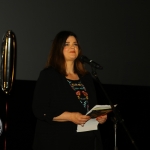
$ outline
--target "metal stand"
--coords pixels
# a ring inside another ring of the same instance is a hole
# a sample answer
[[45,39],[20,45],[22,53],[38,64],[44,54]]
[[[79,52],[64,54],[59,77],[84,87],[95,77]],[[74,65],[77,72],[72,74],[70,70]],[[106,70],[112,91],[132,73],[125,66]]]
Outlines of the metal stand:
[[114,124],[115,136],[115,145],[114,150],[118,150],[117,146],[116,142],[117,144],[116,139],[116,133],[117,129],[116,131],[117,127],[117,123]]
[[101,83],[97,75],[96,70],[96,69],[92,67],[92,74],[101,88],[107,99],[111,107],[114,114],[115,118],[117,122],[116,122],[115,122],[114,126],[115,132],[115,150],[117,150],[116,141],[116,135],[117,123],[118,122],[122,124],[123,127],[131,141],[131,142],[134,146],[136,150],[139,150],[131,136],[124,123],[124,121],[121,116],[120,114],[114,106],[112,102],[108,96]]
[[117,124],[118,120],[117,122],[116,118],[112,118],[114,117],[111,118],[114,123],[114,140],[115,138],[114,143],[114,150],[118,150],[117,143]]

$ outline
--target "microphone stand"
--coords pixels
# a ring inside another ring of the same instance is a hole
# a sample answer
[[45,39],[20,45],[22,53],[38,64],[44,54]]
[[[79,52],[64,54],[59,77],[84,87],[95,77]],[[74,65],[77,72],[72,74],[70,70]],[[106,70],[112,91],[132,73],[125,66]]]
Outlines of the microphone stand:
[[114,123],[114,136],[115,142],[114,140],[115,145],[114,150],[118,150],[117,145],[117,125],[118,119],[117,121],[115,117],[113,118],[114,117],[111,118]]
[[124,121],[118,112],[115,108],[111,100],[104,89],[97,75],[96,68],[95,68],[91,66],[92,70],[92,74],[95,78],[97,82],[101,88],[105,95],[111,107],[115,117],[114,122],[115,137],[115,146],[114,150],[115,150],[119,149],[116,147],[116,136],[117,122],[120,122],[122,125],[128,136],[131,141],[131,142],[134,146],[136,150],[139,150],[130,134],[124,123]]

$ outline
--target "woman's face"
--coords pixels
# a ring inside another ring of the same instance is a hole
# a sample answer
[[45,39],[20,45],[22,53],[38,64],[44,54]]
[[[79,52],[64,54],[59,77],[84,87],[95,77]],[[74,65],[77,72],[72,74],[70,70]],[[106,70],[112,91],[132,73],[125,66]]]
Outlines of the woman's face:
[[64,57],[66,61],[73,61],[77,58],[78,54],[78,44],[75,37],[73,36],[69,36],[66,41],[63,51]]

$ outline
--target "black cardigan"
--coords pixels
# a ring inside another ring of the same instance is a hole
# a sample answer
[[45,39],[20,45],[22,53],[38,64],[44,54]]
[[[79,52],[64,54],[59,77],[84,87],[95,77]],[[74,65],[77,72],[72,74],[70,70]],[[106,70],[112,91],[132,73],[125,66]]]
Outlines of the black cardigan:
[[[67,148],[66,143],[68,140],[68,144],[70,142],[72,135],[76,133],[77,125],[72,122],[60,122],[52,121],[54,117],[58,116],[64,112],[66,111],[71,112],[79,112],[83,114],[87,114],[85,109],[77,98],[77,97],[64,76],[57,72],[54,68],[50,67],[49,68],[42,70],[38,79],[36,85],[34,93],[33,102],[32,109],[33,107],[33,112],[37,119],[37,122],[35,132],[35,136],[34,140],[33,149],[37,150],[40,149],[44,150],[52,148],[52,147],[58,145],[56,146],[61,145],[60,149]],[[85,86],[89,96],[89,107],[92,108],[97,102],[94,84],[93,83],[92,78],[90,74],[86,74],[85,76],[79,78],[84,85]]]

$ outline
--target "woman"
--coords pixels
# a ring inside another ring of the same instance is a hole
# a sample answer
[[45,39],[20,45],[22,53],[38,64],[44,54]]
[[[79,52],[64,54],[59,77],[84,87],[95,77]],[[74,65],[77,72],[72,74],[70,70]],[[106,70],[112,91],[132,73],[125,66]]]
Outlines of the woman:
[[[46,68],[42,70],[39,77],[35,88],[33,102],[33,112],[37,119],[34,142],[33,147],[34,150],[48,150],[53,149],[58,150],[62,149],[69,150],[94,150],[94,146],[95,138],[99,131],[77,132],[77,124],[82,126],[91,118],[85,115],[87,111],[97,104],[96,95],[91,75],[86,71],[82,63],[80,62],[81,50],[77,37],[73,32],[67,31],[60,31],[56,36],[52,44],[50,52],[46,66]],[[99,116],[96,120],[101,124],[105,122],[107,118],[107,114],[103,116]]]

